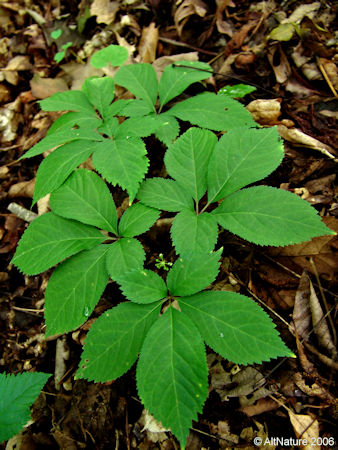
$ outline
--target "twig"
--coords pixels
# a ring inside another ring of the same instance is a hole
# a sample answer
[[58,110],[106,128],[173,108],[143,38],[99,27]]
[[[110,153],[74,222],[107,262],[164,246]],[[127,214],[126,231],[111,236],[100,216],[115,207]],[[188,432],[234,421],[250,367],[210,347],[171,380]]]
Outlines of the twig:
[[159,40],[165,43],[167,43],[171,45],[175,45],[175,46],[188,48],[198,52],[213,56],[215,56],[218,54],[217,53],[199,48],[186,43],[174,40],[167,38],[160,37]]
[[39,216],[35,213],[29,210],[14,202],[13,202],[9,204],[7,209],[19,218],[28,222],[31,222]]
[[314,347],[310,344],[305,341],[304,340],[304,344],[307,349],[312,353],[317,356],[320,361],[327,366],[336,371],[338,371],[338,363],[336,362],[332,359],[321,353]]
[[316,61],[319,68],[324,78],[333,94],[337,99],[338,97],[338,95],[336,90],[335,89],[335,88],[331,82],[329,77],[327,73],[318,56],[316,56]]
[[[248,81],[240,77],[231,74],[231,75],[222,74],[222,73],[211,70],[203,69],[191,66],[175,63],[173,63],[173,67],[180,68],[184,68],[197,70],[206,72],[211,74],[212,75],[218,75],[223,77],[226,78],[234,79],[253,86],[257,88],[275,96],[277,95],[277,93],[273,91],[269,90],[250,81]],[[279,95],[279,97],[284,97],[281,95]]]
[[[312,257],[310,257],[310,263],[313,269],[318,285],[319,290],[325,307],[327,313],[329,309],[324,292],[322,288],[318,272],[316,266]],[[335,347],[337,346],[337,337],[334,323],[333,322],[331,315],[328,315],[328,319],[330,324],[332,334]]]

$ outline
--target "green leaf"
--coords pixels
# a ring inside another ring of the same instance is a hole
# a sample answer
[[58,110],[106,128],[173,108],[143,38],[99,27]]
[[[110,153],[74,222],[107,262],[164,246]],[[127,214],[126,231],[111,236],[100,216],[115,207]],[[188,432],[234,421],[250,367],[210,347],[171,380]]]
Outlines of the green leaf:
[[87,159],[91,154],[97,143],[94,143],[90,141],[75,141],[62,146],[55,150],[44,159],[40,165],[37,173],[33,199],[33,204],[35,204],[38,200],[59,187],[63,183],[76,167]]
[[77,379],[82,378],[97,382],[104,382],[116,379],[125,373],[133,365],[137,358],[146,335],[150,327],[156,320],[160,312],[161,303],[146,305],[140,305],[128,302],[122,303],[101,315],[91,327],[86,338],[81,360],[76,376]]
[[69,177],[63,185],[51,194],[50,201],[51,208],[53,212],[63,217],[77,220],[86,224],[92,225],[107,231],[109,231],[117,235],[117,214],[114,202],[109,190],[105,183],[98,175],[91,171],[83,169],[78,169]]
[[315,209],[306,202],[290,192],[266,186],[256,186],[239,191],[226,198],[217,209],[212,212],[221,226],[247,240],[260,245],[283,246],[302,242],[321,235],[335,234],[321,220]]
[[191,254],[182,258],[178,258],[169,272],[167,278],[167,284],[170,294],[176,296],[184,296],[193,294],[209,286],[215,279],[218,273],[220,264],[219,260],[223,249],[222,248],[217,251],[209,254],[202,253],[196,254]]
[[15,255],[11,262],[23,272],[29,275],[35,275],[43,272],[68,257],[82,250],[91,248],[99,244],[105,240],[105,236],[102,235],[99,230],[87,225],[60,217],[52,213],[46,213],[33,221],[24,233],[18,245]]
[[191,128],[176,140],[174,144],[169,147],[165,155],[164,161],[168,172],[171,177],[178,181],[181,185],[193,198],[197,202],[201,199],[205,192],[207,187],[207,177],[209,160],[217,141],[215,134],[207,130],[196,128]]
[[176,181],[168,179],[158,178],[150,178],[152,179],[147,179],[142,183],[138,192],[137,197],[140,201],[148,206],[167,211],[174,212],[180,211],[187,208],[189,209],[193,209],[193,201],[191,197]]
[[105,67],[109,62],[113,66],[121,66],[127,59],[129,54],[127,48],[117,45],[110,45],[98,51],[91,57],[90,64],[95,68],[101,69]]
[[208,171],[208,196],[209,202],[217,201],[223,198],[229,194],[247,185],[263,178],[270,174],[282,161],[284,154],[282,141],[276,128],[272,128],[250,129],[246,128],[231,130],[221,137],[210,159]]
[[82,91],[76,90],[70,90],[68,91],[55,93],[50,97],[39,102],[42,109],[46,111],[74,111],[83,112],[91,115],[95,115],[95,111],[86,96]]
[[155,132],[161,125],[160,121],[158,120],[156,116],[147,116],[143,117],[133,117],[126,120],[120,124],[116,131],[115,136],[116,139],[122,139],[132,137],[145,137],[149,136]]
[[254,86],[242,84],[239,84],[231,86],[226,86],[220,89],[217,94],[220,95],[226,95],[232,98],[241,98],[256,90]]
[[152,112],[154,112],[154,108],[152,104],[150,104],[145,100],[132,99],[130,100],[119,100],[119,102],[125,102],[125,106],[119,111],[119,115],[123,116],[132,117],[136,117],[145,116]]
[[184,449],[193,419],[197,421],[197,413],[201,412],[208,393],[208,370],[204,345],[196,327],[185,314],[171,307],[154,324],[149,331],[142,347],[137,368],[137,385],[139,396],[146,409],[167,428],[171,428],[172,433],[177,437]]
[[163,143],[167,146],[172,144],[179,134],[180,128],[179,124],[176,118],[172,116],[168,115],[164,113],[157,116],[161,124],[159,128],[155,132],[155,136]]
[[109,117],[110,110],[109,109],[110,104],[114,101],[114,83],[112,78],[108,77],[93,77],[85,80],[82,86],[82,90],[85,94],[89,100],[92,105],[96,108],[104,119]]
[[126,100],[125,99],[121,99],[119,100],[115,100],[110,106],[110,115],[119,115],[123,116],[122,111],[128,104],[134,101],[134,99],[130,99]]
[[161,277],[156,273],[149,270],[143,269],[141,270],[136,270],[130,271],[119,277],[117,281],[120,285],[122,291],[126,298],[136,303],[146,304],[163,299],[167,294],[167,288],[165,283]]
[[[160,102],[162,107],[172,99],[180,94],[189,86],[193,83],[209,78],[213,73],[210,65],[202,62],[194,61],[180,61],[165,68],[161,77],[159,88],[159,92]],[[180,64],[186,67],[179,67]],[[196,70],[201,69],[203,70]]]
[[171,229],[171,237],[177,253],[184,257],[184,255],[199,253],[209,253],[213,250],[217,240],[218,234],[218,227],[217,222],[212,215],[205,213],[198,215],[194,212],[190,210],[183,210],[175,216]]
[[55,54],[53,59],[58,63],[60,63],[62,61],[65,56],[65,51],[63,50],[61,51],[59,51]]
[[126,65],[120,68],[115,75],[114,79],[115,83],[127,89],[137,97],[146,101],[149,105],[153,106],[156,102],[158,89],[158,83],[156,73],[153,67],[149,64],[129,64],[131,65]]
[[206,344],[226,359],[238,364],[250,364],[257,363],[281,356],[293,356],[292,352],[288,349],[279,336],[271,319],[254,301],[240,294],[222,291],[210,291],[196,294],[190,297],[180,298],[179,303],[181,309],[194,322]]
[[284,23],[280,24],[269,33],[268,39],[271,39],[279,41],[289,41],[293,36],[295,32],[296,28],[294,24],[292,23]]
[[111,138],[114,136],[119,126],[119,122],[117,118],[111,115],[106,118],[102,124],[98,129],[99,132],[108,136]]
[[169,110],[166,113],[195,125],[217,131],[227,131],[231,129],[240,127],[257,126],[250,114],[240,103],[226,96],[220,96],[210,92],[206,92],[195,96],[181,102],[175,105]]
[[61,48],[64,50],[66,50],[74,44],[72,42],[68,42],[66,43],[62,45],[61,44]]
[[99,141],[103,138],[97,133],[95,131],[89,130],[84,131],[82,128],[81,131],[77,129],[61,129],[56,131],[51,134],[49,134],[24,154],[21,159],[33,157],[41,154],[46,151],[56,147],[63,144],[70,143],[76,141],[81,141],[80,146],[87,145],[91,145],[91,141]]
[[54,271],[49,280],[45,294],[45,307],[46,335],[49,336],[56,334],[64,334],[77,328],[85,322],[93,311],[105,288],[109,278],[106,267],[106,254],[109,249],[109,245],[99,245],[89,250],[85,250],[71,257],[58,266]]
[[114,281],[116,281],[127,272],[133,270],[138,270],[143,268],[145,257],[144,249],[138,240],[131,238],[123,238],[108,246],[110,247],[106,260],[108,273]]
[[149,162],[146,156],[146,149],[142,140],[138,138],[129,138],[131,139],[115,140],[113,141],[108,139],[103,142],[98,143],[92,158],[93,164],[98,171],[106,180],[114,185],[117,184],[127,191],[129,195],[131,203],[135,197],[140,183],[144,177],[148,167]]
[[[52,124],[47,133],[47,137],[57,132],[66,131],[71,130],[79,133],[79,139],[86,139],[86,136],[90,137],[94,131],[91,130],[96,130],[102,122],[99,118],[85,113],[79,112],[75,112],[71,111],[64,114],[60,117]],[[100,135],[94,134],[95,138],[93,140],[101,138]]]
[[62,35],[62,31],[61,29],[57,29],[53,31],[50,34],[51,37],[56,40],[57,39]]
[[35,372],[34,373],[24,372],[24,373],[13,375],[0,374],[0,390],[1,394],[0,399],[0,442],[7,441],[21,431],[25,424],[29,421],[31,416],[30,411],[30,407],[34,402],[50,376],[50,374]]
[[143,233],[147,231],[154,223],[158,219],[160,212],[156,209],[150,208],[140,203],[138,203],[131,206],[125,211],[120,220],[119,225],[119,235],[126,237],[133,237]]

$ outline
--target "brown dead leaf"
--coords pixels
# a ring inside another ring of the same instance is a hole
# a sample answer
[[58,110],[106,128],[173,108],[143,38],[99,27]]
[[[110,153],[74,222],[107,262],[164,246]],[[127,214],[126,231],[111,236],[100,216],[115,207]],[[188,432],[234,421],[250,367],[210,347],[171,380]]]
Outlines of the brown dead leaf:
[[169,65],[176,62],[184,60],[189,61],[198,61],[198,53],[196,52],[190,52],[188,53],[178,54],[170,56],[163,56],[159,58],[156,59],[152,64],[157,74],[158,78],[159,80],[161,76],[164,69]]
[[217,6],[215,15],[216,19],[216,23],[217,29],[219,33],[225,34],[232,38],[234,33],[234,29],[230,21],[228,20],[224,20],[223,16],[223,12],[226,11],[227,7],[234,7],[235,5],[233,1],[231,0],[216,0],[216,4]]
[[19,125],[23,119],[22,114],[20,114],[21,108],[21,100],[19,95],[16,100],[6,105],[0,109],[0,142],[11,142],[16,138],[17,134],[17,130]]
[[[291,73],[291,68],[287,58],[280,44],[275,45],[268,46],[268,51],[267,55],[270,64],[273,69],[275,76],[277,82],[282,84],[287,81]],[[278,66],[275,62],[276,59],[278,62]],[[275,57],[278,55],[278,58]]]
[[[70,351],[69,346],[66,339],[66,336],[63,336],[59,338],[58,337],[56,345],[55,362],[54,378],[56,390],[60,390],[63,377],[67,370],[66,362],[70,356]],[[67,390],[69,390],[67,385],[66,387],[64,382],[63,387]]]
[[10,89],[3,83],[0,83],[0,103],[5,103],[10,101],[11,97]]
[[303,271],[296,294],[292,318],[293,318],[293,326],[294,326],[298,336],[303,339],[308,340],[309,334],[311,330],[311,312],[309,303],[310,291],[310,280],[306,272]]
[[[230,371],[226,371],[220,362],[218,362],[211,366],[209,372],[211,376],[211,388],[215,390],[220,396],[222,401],[228,400],[228,397],[240,397],[240,401],[242,405],[245,405],[253,403],[258,399],[266,396],[270,394],[270,391],[263,387],[265,380],[262,374],[257,370],[252,367],[247,367],[234,374]],[[250,399],[245,397],[250,394]]]
[[338,75],[337,68],[336,64],[332,61],[328,60],[324,58],[319,58],[319,61],[323,67],[330,81],[335,89],[338,90]]
[[314,330],[318,340],[319,345],[324,348],[330,353],[332,354],[336,351],[335,346],[332,339],[326,319],[324,318],[324,314],[317,296],[313,286],[310,279],[310,296],[309,300],[312,317],[312,322]]
[[94,0],[90,8],[90,14],[93,16],[97,16],[97,23],[104,23],[108,25],[115,21],[116,14],[120,7],[119,1],[101,0]]
[[7,166],[1,166],[0,169],[0,179],[7,179],[9,175],[9,170]]
[[62,92],[68,90],[68,86],[64,79],[60,78],[41,78],[38,74],[34,74],[33,78],[30,82],[30,86],[32,91],[32,95],[37,99],[44,99],[58,92]]
[[300,372],[296,372],[293,376],[294,383],[300,390],[310,397],[317,397],[321,399],[329,404],[336,404],[336,398],[330,394],[327,390],[316,382],[311,383],[307,380],[305,380]]
[[[239,436],[235,434],[231,433],[231,429],[228,421],[219,421],[217,425],[210,423],[209,425],[210,429],[210,433],[214,435],[218,435],[220,438],[229,443],[234,444],[238,444],[239,442]],[[220,443],[221,444],[221,448],[228,448],[228,444],[226,447]],[[194,447],[190,447],[188,448],[192,448]]]
[[255,100],[249,103],[246,108],[250,112],[252,116],[255,121],[262,125],[267,125],[271,126],[280,123],[279,118],[281,114],[281,100],[277,99],[266,100],[258,99],[260,100]]
[[265,444],[265,440],[269,439],[268,431],[266,430],[264,425],[253,419],[258,431],[254,431],[252,427],[248,427],[244,428],[243,429],[240,434],[240,438],[246,440],[250,445],[250,447],[246,447],[252,449],[253,447],[253,442],[255,437],[260,438],[262,443],[259,447],[260,450],[274,450],[276,449],[276,445],[272,444]]
[[289,410],[288,410],[290,421],[293,427],[295,434],[298,439],[305,440],[302,442],[306,445],[300,445],[299,447],[301,448],[315,450],[320,450],[321,446],[313,444],[313,440],[316,440],[319,436],[319,425],[318,421],[313,419],[311,416],[307,415],[296,414]]
[[9,198],[20,197],[32,198],[33,196],[34,189],[35,185],[35,178],[28,181],[25,181],[17,183],[11,186],[9,190],[8,195]]
[[311,193],[316,194],[320,192],[321,193],[328,193],[331,195],[335,194],[334,193],[334,183],[336,178],[336,174],[333,174],[320,178],[312,180],[306,183],[305,186]]
[[85,64],[81,64],[74,62],[69,63],[60,65],[62,69],[71,79],[71,88],[75,90],[81,90],[82,85],[85,80],[86,79],[93,76],[102,76],[103,70],[101,69],[97,69],[90,65],[89,61]]
[[142,32],[140,43],[138,49],[139,53],[141,57],[141,62],[146,63],[151,63],[155,60],[156,56],[156,51],[158,42],[159,34],[158,27],[157,29],[153,21],[149,26],[144,28]]
[[312,18],[314,18],[317,11],[320,8],[321,4],[320,2],[313,2],[309,4],[303,4],[295,8],[295,9],[292,13],[288,18],[283,20],[282,23],[300,23],[305,16]]
[[279,407],[278,403],[271,398],[267,397],[258,400],[257,403],[250,405],[242,406],[242,407],[238,409],[243,412],[249,417],[250,417],[261,414],[265,412],[271,411],[275,409],[278,409]]
[[13,71],[20,71],[31,70],[32,66],[29,60],[29,57],[27,56],[18,55],[11,59],[8,64],[4,70]]
[[225,58],[226,58],[237,50],[241,48],[245,39],[251,30],[257,25],[257,20],[252,20],[254,21],[250,21],[242,26],[241,29],[236,32],[228,43],[227,43],[224,54]]
[[191,15],[197,15],[201,17],[205,17],[207,10],[207,5],[201,0],[184,0],[178,7],[175,12],[174,16],[174,20],[177,31],[179,36],[181,37],[183,28]]
[[303,346],[299,339],[298,335],[296,333],[296,339],[297,349],[299,360],[303,369],[304,369],[304,372],[313,377],[317,375],[317,372],[314,365],[308,358],[306,354]]
[[[319,275],[327,280],[332,281],[335,279],[337,271],[336,257],[334,253],[334,248],[335,244],[338,240],[336,236],[328,235],[330,236],[322,236],[314,238],[309,241],[298,244],[277,248],[269,248],[269,254],[277,258],[278,261],[287,267],[294,268],[295,264],[310,273],[314,273],[313,267],[309,260],[310,257],[312,257]],[[338,219],[334,217],[324,217],[323,220],[328,227],[337,232],[338,232]]]
[[149,413],[146,409],[144,409],[140,418],[138,422],[139,422],[142,427],[141,433],[142,432],[146,431],[147,437],[150,441],[155,443],[158,442],[162,442],[168,439],[168,436],[164,433],[171,430],[164,428],[161,422],[157,422],[155,418],[151,415]]
[[19,76],[18,71],[31,70],[32,67],[29,60],[29,57],[27,56],[18,55],[11,59],[7,66],[5,68],[0,70],[1,81],[3,78],[10,84],[17,85],[19,81]]
[[287,79],[287,83],[285,87],[286,91],[290,92],[297,95],[297,97],[301,98],[308,97],[315,94],[319,94],[316,90],[312,89],[309,88],[299,82],[294,78]]
[[6,217],[4,226],[5,232],[1,240],[0,247],[0,254],[8,253],[13,250],[16,246],[18,242],[19,238],[18,234],[22,226],[21,220],[16,217],[12,214],[8,214]]
[[278,131],[281,137],[286,140],[298,146],[303,147],[307,147],[312,149],[317,150],[332,159],[336,159],[334,155],[335,151],[331,147],[308,135],[299,129],[295,128],[288,128],[284,125],[280,124],[278,127]]

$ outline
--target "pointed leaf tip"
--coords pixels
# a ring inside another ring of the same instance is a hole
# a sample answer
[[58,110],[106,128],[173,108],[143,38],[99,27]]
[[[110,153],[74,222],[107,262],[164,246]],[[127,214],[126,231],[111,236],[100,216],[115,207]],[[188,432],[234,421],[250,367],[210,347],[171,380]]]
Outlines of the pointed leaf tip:
[[201,412],[208,393],[208,368],[206,362],[206,354],[204,344],[194,323],[182,312],[170,307],[151,327],[144,341],[137,367],[137,387],[140,398],[145,406],[154,416],[156,420],[161,421],[164,426],[171,429],[172,433],[179,439],[181,445],[185,446],[192,420],[197,420],[197,413]]

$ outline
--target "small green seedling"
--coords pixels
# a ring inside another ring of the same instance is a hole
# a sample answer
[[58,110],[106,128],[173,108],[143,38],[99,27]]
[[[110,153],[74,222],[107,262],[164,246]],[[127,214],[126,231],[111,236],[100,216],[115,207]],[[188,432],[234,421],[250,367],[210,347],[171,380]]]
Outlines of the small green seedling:
[[43,373],[33,373],[25,372],[17,375],[0,374],[0,442],[6,441],[21,431],[24,426],[30,419],[30,407],[34,402],[43,387],[51,375]]
[[[59,63],[65,58],[66,54],[68,48],[72,46],[73,43],[70,41],[60,46],[62,50],[59,51],[55,54],[53,59],[58,63]],[[62,34],[62,30],[60,29],[58,29],[51,32],[51,37],[55,40],[57,40]]]
[[[211,67],[205,63],[185,61],[165,68],[159,82],[153,67],[149,64],[122,65],[113,79],[107,77],[86,79],[81,91],[61,92],[39,103],[45,111],[69,111],[55,121],[45,137],[25,154],[24,158],[36,156],[51,148],[56,149],[41,162],[37,174],[33,203],[50,192],[51,212],[34,219],[21,239],[12,262],[23,272],[30,275],[38,274],[58,264],[51,277],[46,292],[45,315],[48,335],[68,332],[82,325],[93,311],[110,277],[119,284],[126,300],[97,318],[88,333],[77,377],[100,382],[110,381],[124,374],[137,361],[137,384],[140,397],[146,408],[185,445],[190,427],[202,408],[208,392],[205,344],[224,357],[238,364],[259,363],[276,357],[293,355],[280,338],[270,318],[253,300],[236,293],[205,290],[214,281],[218,273],[221,250],[215,251],[219,226],[255,244],[279,246],[302,242],[316,236],[334,233],[323,223],[313,207],[290,192],[262,185],[254,185],[277,168],[283,157],[283,144],[275,128],[259,128],[244,106],[232,98],[245,95],[253,88],[233,87],[222,94],[205,92],[181,101],[177,98],[192,83],[201,82],[210,76]],[[154,266],[168,273],[165,281],[156,273],[143,268],[146,256],[141,243],[134,237],[147,231],[159,217],[160,211],[172,213],[171,239],[178,257],[172,267],[160,254]],[[169,174],[167,178],[145,178],[149,163],[144,138],[151,135],[167,147],[161,172]],[[89,157],[98,173],[113,187],[118,185],[128,193],[130,206],[118,222],[116,208],[107,185],[96,173],[76,168]],[[91,60],[98,67],[125,62],[126,52],[113,46],[96,53]],[[136,97],[129,100],[114,100],[115,83],[127,89]],[[180,134],[182,122],[187,130]]]
[[158,258],[155,259],[155,267],[159,269],[162,269],[166,271],[170,271],[169,270],[173,263],[165,261],[163,254],[164,253],[160,253]]

